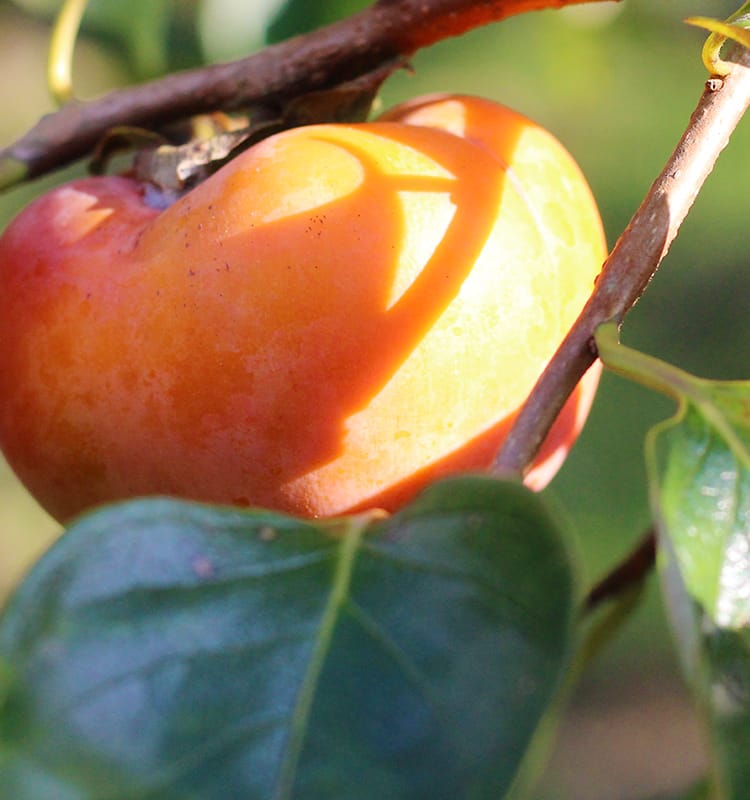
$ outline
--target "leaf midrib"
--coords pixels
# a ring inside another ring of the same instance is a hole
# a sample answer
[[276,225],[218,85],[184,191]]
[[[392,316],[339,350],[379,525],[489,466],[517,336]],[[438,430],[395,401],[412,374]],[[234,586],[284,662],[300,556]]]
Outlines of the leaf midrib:
[[296,778],[297,768],[307,733],[307,727],[316,691],[331,645],[335,628],[342,608],[348,597],[354,563],[368,521],[359,519],[353,519],[343,534],[337,557],[332,586],[321,619],[308,667],[302,681],[290,722],[290,731],[272,800],[289,800]]

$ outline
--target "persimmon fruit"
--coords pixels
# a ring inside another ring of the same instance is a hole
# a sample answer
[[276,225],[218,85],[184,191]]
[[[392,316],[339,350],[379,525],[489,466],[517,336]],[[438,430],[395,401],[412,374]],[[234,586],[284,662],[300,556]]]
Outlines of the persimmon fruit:
[[[79,179],[43,194],[16,217],[0,238],[0,446],[17,475],[50,514],[63,521],[96,504],[135,496],[161,494],[237,505],[266,507],[307,516],[329,516],[371,507],[396,509],[435,477],[488,467],[519,408],[589,295],[606,253],[601,223],[592,194],[577,165],[558,141],[532,121],[491,101],[462,96],[437,96],[406,103],[372,123],[315,125],[289,130],[260,141],[165,209],[152,205],[145,184],[124,176]],[[593,368],[572,395],[526,479],[536,489],[549,480],[581,428],[599,376]]]

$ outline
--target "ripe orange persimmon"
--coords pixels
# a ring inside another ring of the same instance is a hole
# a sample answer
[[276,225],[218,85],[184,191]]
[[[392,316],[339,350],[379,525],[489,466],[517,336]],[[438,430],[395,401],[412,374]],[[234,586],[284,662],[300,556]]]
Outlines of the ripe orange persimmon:
[[[601,223],[588,186],[571,157],[552,136],[527,119],[490,101],[460,96],[418,99],[369,124],[316,125],[285,131],[256,144],[165,210],[149,206],[144,185],[123,176],[75,180],[38,198],[11,223],[0,240],[0,446],[21,480],[51,514],[62,521],[95,504],[138,495],[165,494],[216,502],[269,507],[310,516],[336,514],[373,506],[395,509],[436,476],[488,466],[520,405],[586,300],[606,254]],[[550,478],[582,425],[599,375],[593,369],[570,399],[527,481],[538,488]]]

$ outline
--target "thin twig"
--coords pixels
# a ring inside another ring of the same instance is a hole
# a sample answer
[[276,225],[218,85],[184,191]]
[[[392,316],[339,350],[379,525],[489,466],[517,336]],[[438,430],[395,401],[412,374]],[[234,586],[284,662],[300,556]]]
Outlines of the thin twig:
[[531,462],[567,398],[596,356],[592,336],[599,325],[609,320],[620,322],[643,292],[668,250],[704,182],[750,103],[750,51],[740,51],[735,69],[722,81],[710,80],[678,145],[611,253],[585,307],[540,378],[520,412],[511,431],[495,461],[493,469],[497,474],[523,473]]
[[561,7],[600,0],[380,0],[362,12],[342,21],[268,48],[242,60],[169,75],[157,81],[112,92],[99,99],[84,103],[73,102],[44,117],[28,133],[0,152],[0,190],[61,167],[90,153],[107,130],[119,126],[153,127],[204,112],[243,109],[257,104],[280,105],[302,93],[324,89],[366,74],[395,59],[409,57],[419,49],[477,27],[528,11]]
[[620,596],[625,592],[642,583],[654,565],[656,556],[656,535],[654,529],[650,529],[643,536],[634,549],[613,569],[593,586],[586,597],[584,604],[584,612],[590,612],[608,600]]

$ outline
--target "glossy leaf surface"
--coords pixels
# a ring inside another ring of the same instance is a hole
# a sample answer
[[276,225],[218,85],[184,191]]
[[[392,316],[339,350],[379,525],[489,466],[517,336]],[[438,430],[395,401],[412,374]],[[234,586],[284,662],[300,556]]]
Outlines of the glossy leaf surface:
[[653,431],[650,444],[654,510],[658,521],[663,558],[662,572],[683,661],[710,730],[714,748],[713,798],[740,798],[750,783],[750,762],[746,759],[750,746],[750,387],[743,383],[710,383],[696,380],[689,397],[683,400],[678,415]]
[[414,799],[499,798],[508,790],[536,728],[552,700],[568,661],[574,594],[569,556],[553,518],[539,499],[519,485],[469,478],[441,482],[423,494],[412,506],[392,518],[363,517],[316,524],[273,514],[244,512],[164,500],[136,501],[83,517],[39,563],[13,597],[0,622],[0,784],[15,798],[197,798]]

